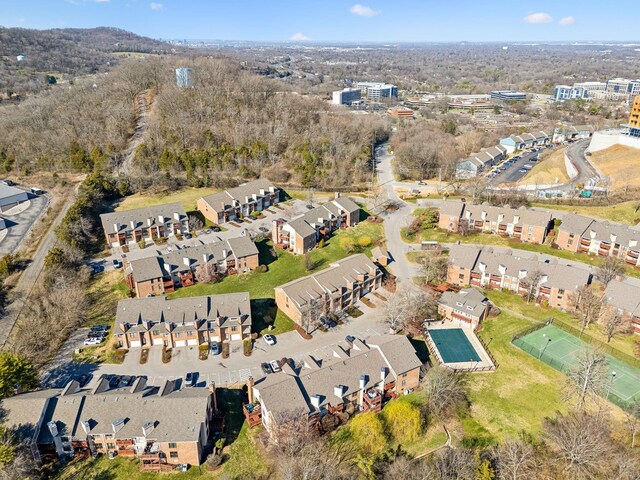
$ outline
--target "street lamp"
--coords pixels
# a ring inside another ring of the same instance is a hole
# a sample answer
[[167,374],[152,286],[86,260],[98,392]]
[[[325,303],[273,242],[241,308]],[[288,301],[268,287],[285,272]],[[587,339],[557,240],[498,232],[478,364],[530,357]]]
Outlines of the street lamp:
[[552,339],[550,338],[549,337],[547,343],[544,344],[543,348],[542,348],[539,356],[538,359],[542,359],[541,358]]
[[610,390],[612,386],[613,382],[614,381],[616,376],[616,372],[614,371],[613,370],[611,377],[611,382],[608,387],[607,392],[607,397],[605,398],[609,399]]

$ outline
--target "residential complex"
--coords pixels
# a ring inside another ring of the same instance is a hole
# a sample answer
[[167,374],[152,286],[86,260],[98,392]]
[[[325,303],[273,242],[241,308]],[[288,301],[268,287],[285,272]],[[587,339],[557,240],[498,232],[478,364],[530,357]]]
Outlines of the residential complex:
[[500,144],[506,148],[508,153],[512,153],[516,151],[537,146],[550,144],[551,140],[551,136],[543,131],[534,131],[536,132],[525,133],[518,135],[512,135],[509,137],[504,138],[500,140]]
[[249,404],[243,408],[250,427],[262,423],[272,435],[279,425],[293,417],[302,418],[310,425],[317,423],[326,415],[341,412],[354,413],[358,411],[380,412],[383,403],[417,387],[419,383],[420,368],[422,364],[406,336],[394,335],[383,335],[367,338],[366,343],[356,338],[349,346],[334,346],[332,358],[321,360],[308,355],[303,359],[301,367],[295,369],[286,363],[280,373],[269,375],[255,383],[249,381]]
[[640,248],[640,230],[623,225],[608,222],[574,214],[566,214],[558,230],[556,243],[561,249],[601,256],[613,256],[619,258],[629,265],[639,266]]
[[183,235],[189,231],[188,216],[180,203],[170,203],[161,205],[140,208],[131,210],[101,214],[100,217],[107,243],[111,247],[124,246],[130,244],[135,244],[143,240],[148,241],[154,241],[160,238],[165,238],[177,235]]
[[479,153],[472,155],[466,159],[458,162],[456,169],[456,176],[459,178],[470,178],[476,176],[490,167],[500,162],[506,158],[507,152],[507,148],[501,145],[498,145],[484,149]]
[[140,298],[173,292],[176,288],[193,285],[197,281],[196,274],[198,268],[208,268],[208,274],[233,274],[251,271],[258,267],[259,263],[258,249],[250,238],[243,236],[187,248],[176,249],[165,253],[157,251],[155,255],[129,261],[127,256],[123,254],[125,277],[129,288],[136,292],[136,296]]
[[625,100],[631,96],[640,94],[640,79],[634,80],[619,78],[615,78],[602,82],[584,82],[574,83],[573,86],[567,85],[556,85],[554,89],[554,100],[559,101],[569,100],[578,98],[589,99]]
[[567,126],[559,127],[554,130],[553,141],[555,143],[560,143],[567,141],[583,139],[592,137],[595,130],[592,125],[578,125],[574,126]]
[[640,286],[617,280],[612,280],[606,287],[603,298],[610,305],[618,309],[621,314],[627,315],[631,323],[631,328],[635,333],[640,334]]
[[362,94],[360,88],[346,88],[340,91],[334,91],[332,95],[332,103],[338,105],[350,105],[361,102]]
[[178,380],[167,380],[159,387],[147,386],[145,377],[137,377],[132,385],[121,388],[110,388],[108,378],[102,378],[93,389],[81,388],[75,380],[68,383],[64,389],[49,389],[20,394],[3,400],[4,426],[19,429],[37,461],[58,458],[63,461],[82,456],[90,457],[99,453],[116,452],[118,456],[140,458],[141,470],[157,471],[175,468],[179,464],[201,465],[212,440],[211,421],[215,408],[215,388],[178,388]]
[[207,219],[216,224],[221,224],[251,215],[255,211],[259,212],[281,201],[279,196],[280,190],[276,187],[267,179],[259,179],[228,190],[203,197],[197,200],[197,208],[203,215]]
[[459,201],[448,201],[442,203],[440,207],[438,227],[450,231],[457,232],[463,229],[472,232],[490,232],[517,238],[525,242],[543,244],[551,228],[553,218],[551,213],[522,207],[518,209],[485,205],[474,205]]
[[308,331],[315,327],[314,323],[322,316],[327,316],[351,306],[363,296],[379,288],[382,282],[382,271],[368,258],[363,254],[356,254],[332,264],[329,268],[308,276],[303,277],[275,288],[275,298],[279,309],[305,330]]
[[223,342],[238,342],[250,337],[252,321],[249,293],[238,293],[169,299],[162,297],[120,300],[117,307],[115,336],[119,346],[125,348],[153,346],[172,348],[177,347],[204,345]]
[[365,95],[370,99],[376,99],[394,97],[398,97],[398,91],[397,86],[389,84],[374,82],[357,82],[356,87],[360,89],[363,95]]
[[438,314],[447,320],[458,322],[471,326],[475,331],[487,316],[489,309],[489,302],[485,295],[480,291],[474,288],[468,288],[455,292],[449,291],[442,294],[438,302]]
[[[455,245],[450,248],[447,282],[463,287],[472,286],[484,288],[505,289],[520,294],[532,293],[538,303],[545,302],[552,307],[569,310],[574,308],[572,296],[580,287],[590,284],[591,276],[588,271],[575,267],[559,264],[558,260],[544,261],[533,255],[529,256],[509,250],[497,252],[490,248],[467,245]],[[536,284],[530,284],[529,279],[537,280]]]
[[316,247],[320,240],[329,238],[332,232],[340,228],[346,228],[354,226],[360,221],[360,207],[348,197],[336,197],[335,199],[311,210],[302,215],[287,222],[281,219],[273,220],[272,240],[276,246],[290,250],[296,254],[304,254]]

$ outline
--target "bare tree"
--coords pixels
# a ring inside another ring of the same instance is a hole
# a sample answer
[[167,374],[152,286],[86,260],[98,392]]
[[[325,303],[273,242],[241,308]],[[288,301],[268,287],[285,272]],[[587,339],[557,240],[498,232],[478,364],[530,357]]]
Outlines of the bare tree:
[[423,253],[419,260],[421,274],[424,276],[427,283],[434,282],[441,282],[447,279],[448,259],[444,256],[440,250],[434,250]]
[[567,398],[576,397],[576,408],[580,410],[584,409],[589,398],[596,400],[607,394],[609,387],[610,389],[612,379],[606,361],[605,356],[601,353],[592,349],[587,349],[576,354],[574,365],[566,373],[569,379],[569,383],[567,391]]
[[623,262],[619,259],[611,256],[606,256],[601,262],[596,272],[597,276],[604,285],[605,287],[614,279],[619,276],[623,276],[625,269]]
[[495,449],[495,454],[498,459],[499,471],[498,479],[502,480],[521,480],[532,478],[538,463],[535,448],[523,438],[518,439],[509,439]]
[[406,329],[415,334],[421,332],[425,321],[430,318],[434,318],[437,311],[437,301],[433,295],[414,288],[409,288],[398,291],[385,303],[384,320],[389,326],[391,330],[396,331],[401,328]]
[[476,480],[476,462],[473,451],[462,448],[446,448],[437,452],[430,461],[425,463],[423,478],[431,480]]
[[636,435],[640,429],[640,400],[636,400],[631,406],[626,413],[626,419],[625,424],[630,433],[631,437],[631,448],[633,449],[635,446]]
[[581,337],[585,329],[592,323],[596,321],[599,317],[601,305],[601,297],[595,293],[594,290],[587,285],[583,285],[570,295],[570,302],[575,309],[581,323],[580,336]]
[[208,283],[212,281],[217,272],[217,265],[215,260],[210,260],[205,263],[200,265],[195,268],[194,276],[195,276],[197,282],[202,283]]
[[201,230],[204,226],[203,222],[202,221],[198,216],[194,215],[189,215],[188,219],[189,229],[192,231]]
[[524,279],[520,280],[520,285],[526,289],[526,293],[522,296],[526,299],[527,303],[536,298],[541,280],[544,275],[542,271],[538,270],[534,270],[525,277]]
[[580,410],[545,422],[545,435],[550,442],[553,454],[559,465],[560,469],[567,478],[578,479],[595,478],[606,469],[610,454],[612,450],[612,443],[610,439],[610,424],[608,418],[602,415],[590,415]]
[[428,373],[425,379],[424,384],[427,399],[425,406],[427,411],[427,415],[431,415],[443,421],[449,418],[454,414],[459,405],[467,403],[466,384],[466,377],[463,373],[454,371],[445,367],[438,366],[431,369]]
[[607,304],[604,299],[603,302],[598,320],[598,323],[602,326],[603,330],[607,336],[607,343],[610,343],[611,339],[618,333],[626,331],[629,328],[630,322],[629,318],[623,312],[611,305]]
[[316,328],[320,325],[322,317],[328,314],[323,298],[310,298],[305,307],[301,308],[301,327],[307,332],[309,332]]

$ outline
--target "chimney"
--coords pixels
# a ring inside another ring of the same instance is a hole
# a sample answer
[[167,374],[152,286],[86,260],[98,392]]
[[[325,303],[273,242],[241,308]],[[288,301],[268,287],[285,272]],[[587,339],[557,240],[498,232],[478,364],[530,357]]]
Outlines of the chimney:
[[82,428],[85,434],[89,434],[91,429],[89,422],[90,421],[84,420],[82,420],[81,423]]
[[222,258],[225,259],[227,258],[228,253],[227,249],[223,249],[222,252]]
[[261,188],[259,191],[260,193],[260,195],[264,196],[265,194],[265,190]]
[[147,438],[149,434],[154,430],[155,426],[155,422],[154,421],[150,421],[145,423],[142,427],[142,435]]
[[147,225],[150,226],[151,226],[153,222],[153,218],[152,217],[148,217],[150,218],[147,218]]
[[335,385],[334,388],[334,395],[340,399],[341,400],[343,400],[343,396],[346,389],[343,385]]
[[131,220],[130,223],[132,229],[135,229],[137,224],[135,220]]
[[249,377],[247,381],[247,386],[248,400],[250,404],[254,404],[254,395],[253,391],[254,381],[253,377]]
[[497,218],[498,223],[501,223],[504,219],[504,215],[503,213],[499,213],[498,216],[498,220]]
[[209,260],[209,255],[208,253],[204,253],[203,256],[203,263],[207,263]]
[[158,217],[159,223],[163,224],[165,221],[165,217],[163,215],[159,215]]
[[465,213],[466,218],[469,219],[471,218],[471,213],[468,209]]
[[385,380],[387,372],[387,368],[385,367],[381,367],[380,374],[380,389],[383,393],[384,391]]
[[334,198],[336,199],[340,198],[340,192],[336,192],[338,191],[334,192]]
[[363,408],[365,390],[365,386],[367,381],[367,376],[365,375],[361,375],[360,378],[359,383],[358,404],[359,408]]
[[254,201],[257,201],[257,194],[253,193],[252,196],[252,197]]
[[115,232],[119,232],[120,228],[120,224],[116,222],[116,223],[113,224],[114,230]]
[[320,395],[315,394],[310,396],[310,400],[312,405],[315,409],[319,410],[320,406],[321,399]]
[[66,454],[63,447],[62,442],[56,423],[52,421],[47,422],[47,426],[51,435],[53,439],[56,450],[57,455],[61,458],[65,458]]
[[486,220],[487,216],[487,212],[486,211],[482,211],[481,216],[481,218],[483,221]]
[[174,212],[174,218],[176,221],[180,221],[180,217],[181,217],[179,212]]
[[322,217],[318,217],[318,223],[321,225],[323,225],[324,221]]
[[185,266],[189,267],[191,263],[190,258],[186,257],[183,257],[183,262]]
[[164,268],[168,273],[171,273],[171,268],[170,264],[166,263],[163,262]]
[[249,197],[247,196],[245,196],[245,204],[248,204],[249,202]]
[[221,202],[221,211],[224,211],[225,210],[225,206],[224,202]]
[[520,215],[514,215],[514,224],[516,224],[520,222]]

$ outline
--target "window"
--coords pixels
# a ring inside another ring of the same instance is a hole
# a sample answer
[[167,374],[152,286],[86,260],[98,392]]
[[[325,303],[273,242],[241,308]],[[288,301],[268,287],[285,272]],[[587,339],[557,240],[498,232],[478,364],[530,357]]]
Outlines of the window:
[[112,439],[113,438],[113,434],[105,434],[105,439],[108,440]]
[[156,336],[160,335],[160,331],[158,330],[153,330],[152,333],[155,337]]
[[110,449],[115,449],[115,444],[113,443],[107,443],[107,448]]
[[459,274],[459,279],[462,280],[464,279],[464,274]]
[[406,379],[402,380],[402,386],[404,386],[408,383],[407,382]]
[[236,326],[232,326],[231,329],[232,333],[233,332],[237,331],[238,327]]
[[187,331],[187,336],[191,336],[193,335],[193,331]]
[[175,443],[169,443],[168,446],[168,448],[173,449],[177,448],[177,444]]
[[178,452],[174,451],[171,451],[170,454],[170,458],[178,458]]
[[559,289],[558,292],[559,295],[563,295],[565,292],[565,290],[563,289]]
[[130,338],[135,338],[137,335],[137,333],[133,332],[129,334]]

